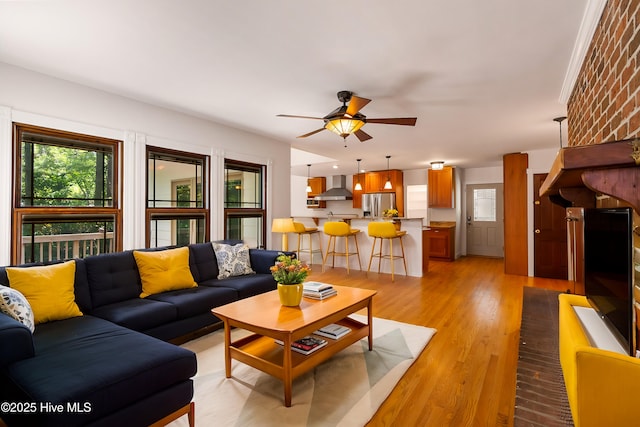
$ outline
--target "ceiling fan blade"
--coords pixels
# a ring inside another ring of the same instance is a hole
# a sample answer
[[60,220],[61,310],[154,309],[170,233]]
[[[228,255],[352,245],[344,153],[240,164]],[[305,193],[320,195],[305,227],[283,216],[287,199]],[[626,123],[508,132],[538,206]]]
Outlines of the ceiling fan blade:
[[323,128],[318,129],[303,135],[298,136],[297,138],[304,138],[313,135],[322,131],[325,130],[324,126]]
[[322,119],[324,118],[308,116],[292,115],[282,114],[278,114],[277,117],[297,118],[314,119],[324,120]]
[[366,118],[366,123],[390,124],[398,125],[415,126],[417,118],[413,117],[406,118]]
[[372,139],[372,136],[361,130],[358,130],[355,132],[354,133],[358,139],[362,142],[366,141],[367,140]]
[[356,114],[365,106],[372,100],[363,98],[352,95],[350,102],[346,111],[346,114],[352,117]]

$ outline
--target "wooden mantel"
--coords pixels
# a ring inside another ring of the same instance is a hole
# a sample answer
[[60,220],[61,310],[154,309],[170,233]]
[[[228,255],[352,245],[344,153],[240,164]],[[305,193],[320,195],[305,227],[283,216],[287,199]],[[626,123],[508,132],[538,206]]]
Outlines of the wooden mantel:
[[540,196],[549,196],[553,202],[567,207],[573,206],[580,207],[595,207],[596,193],[603,193],[627,202],[640,214],[640,161],[640,139],[629,139],[592,145],[562,148],[559,152],[546,179],[540,189]]

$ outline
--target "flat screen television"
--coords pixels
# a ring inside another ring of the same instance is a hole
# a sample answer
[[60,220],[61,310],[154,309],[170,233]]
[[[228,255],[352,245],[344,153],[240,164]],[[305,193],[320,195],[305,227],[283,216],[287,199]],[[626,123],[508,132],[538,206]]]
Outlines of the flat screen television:
[[631,208],[598,208],[596,209],[586,209],[584,213],[584,237],[585,293],[588,300],[630,356],[635,354],[635,342],[633,328],[633,243],[632,239],[633,213]]

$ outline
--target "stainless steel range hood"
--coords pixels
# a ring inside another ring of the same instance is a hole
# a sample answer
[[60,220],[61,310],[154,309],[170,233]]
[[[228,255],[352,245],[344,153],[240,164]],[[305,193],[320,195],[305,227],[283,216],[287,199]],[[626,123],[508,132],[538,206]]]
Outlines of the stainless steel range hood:
[[346,184],[346,175],[337,175],[331,177],[331,181],[332,187],[328,190],[326,192],[322,193],[314,198],[315,200],[326,201],[352,200],[352,193],[345,188]]

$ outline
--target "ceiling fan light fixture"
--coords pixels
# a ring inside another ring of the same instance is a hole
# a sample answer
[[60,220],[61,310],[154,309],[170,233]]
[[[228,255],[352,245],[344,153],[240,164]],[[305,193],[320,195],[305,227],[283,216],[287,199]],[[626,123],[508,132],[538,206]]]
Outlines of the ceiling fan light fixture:
[[444,166],[444,161],[434,161],[430,163],[432,170],[443,170]]
[[363,120],[352,118],[344,117],[340,117],[326,121],[325,128],[331,131],[344,138],[357,131],[365,124]]

